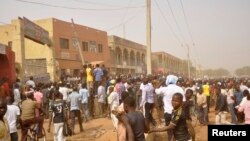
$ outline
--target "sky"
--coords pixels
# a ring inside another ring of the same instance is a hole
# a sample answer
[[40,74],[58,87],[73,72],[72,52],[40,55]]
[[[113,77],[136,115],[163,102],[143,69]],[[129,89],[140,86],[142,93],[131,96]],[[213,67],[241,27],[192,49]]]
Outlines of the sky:
[[[194,66],[201,66],[202,69],[213,69],[224,68],[232,72],[236,69],[245,66],[250,66],[250,0],[151,0],[152,44],[151,48],[153,52],[162,51],[169,53],[181,59],[187,59],[187,47],[190,47],[190,58]],[[0,25],[10,23],[12,19],[16,19],[19,17],[25,17],[31,20],[35,20],[52,17],[69,22],[74,18],[74,23],[83,25],[102,30],[107,31],[108,35],[116,35],[127,39],[136,42],[146,45],[146,0],[0,0]]]

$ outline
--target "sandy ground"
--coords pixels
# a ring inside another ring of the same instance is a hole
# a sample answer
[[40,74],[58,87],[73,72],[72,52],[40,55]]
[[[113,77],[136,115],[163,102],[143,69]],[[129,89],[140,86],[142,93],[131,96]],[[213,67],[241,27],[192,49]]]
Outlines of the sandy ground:
[[[79,126],[76,124],[75,128],[75,132],[76,134],[70,137],[67,137],[67,141],[115,141],[117,140],[117,136],[112,124],[111,119],[107,118],[97,118],[99,119],[94,119],[89,121],[85,123],[83,123],[84,132],[80,132],[79,130]],[[196,135],[196,141],[207,141],[207,126],[201,126],[198,122],[195,127]],[[167,134],[168,133],[165,132],[161,133],[145,134],[146,136],[146,140],[149,141],[165,141],[167,137]],[[46,131],[46,140],[49,141],[53,141],[53,124],[51,127],[52,134],[47,132],[48,124],[48,120],[45,120],[44,125],[44,127]],[[211,119],[211,123],[213,123],[214,119],[214,112],[212,109],[209,115],[209,119]],[[20,129],[19,132],[19,140],[21,136],[20,133]]]

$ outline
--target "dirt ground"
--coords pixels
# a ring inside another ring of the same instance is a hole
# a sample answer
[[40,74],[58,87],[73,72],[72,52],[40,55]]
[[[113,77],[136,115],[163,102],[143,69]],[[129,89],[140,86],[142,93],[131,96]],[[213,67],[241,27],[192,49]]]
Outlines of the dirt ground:
[[[115,132],[110,118],[99,118],[98,119],[94,119],[89,121],[85,123],[83,123],[84,132],[80,132],[79,127],[76,123],[75,132],[76,134],[70,137],[67,137],[67,141],[116,141],[117,137],[116,132]],[[196,141],[207,141],[207,126],[201,126],[198,122],[195,127],[196,135]],[[159,133],[145,134],[146,138],[147,141],[165,141],[167,137],[167,132],[162,132],[164,133]],[[53,141],[53,125],[51,126],[51,130],[52,134],[47,132],[48,124],[48,120],[45,120],[44,125],[44,127],[46,131],[46,140],[49,141]],[[209,115],[210,123],[214,124],[214,111],[212,110],[211,109]],[[20,128],[19,130],[19,140],[21,136],[20,132]]]
[[[116,133],[114,130],[111,120],[107,118],[98,118],[100,119],[96,119],[86,122],[88,123],[83,123],[84,130],[85,131],[80,133],[79,127],[80,126],[76,125],[76,134],[70,137],[67,137],[67,141],[116,141],[117,137]],[[196,126],[195,125],[196,137],[196,141],[207,141],[207,126],[200,126],[198,122]],[[163,133],[161,133],[145,134],[146,138],[147,141],[165,141],[163,140],[167,138],[167,133],[165,132]],[[46,132],[46,140],[51,141],[53,140],[53,134],[51,133]],[[46,130],[47,128],[47,122],[46,120],[44,126]],[[53,131],[53,127],[51,127],[51,131]]]

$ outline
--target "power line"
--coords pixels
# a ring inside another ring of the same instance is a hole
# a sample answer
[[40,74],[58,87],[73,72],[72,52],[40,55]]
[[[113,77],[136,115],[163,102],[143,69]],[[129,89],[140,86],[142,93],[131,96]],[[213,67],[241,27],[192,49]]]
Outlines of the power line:
[[176,23],[177,28],[179,31],[182,38],[185,44],[186,42],[184,36],[181,30],[179,25],[175,16],[171,5],[169,1],[170,0],[166,0],[168,4],[168,6],[170,9],[172,15],[174,19],[175,25]]
[[[135,18],[140,14],[142,10],[138,10],[140,11],[136,12],[136,15],[133,16],[124,21],[124,22],[114,26],[110,28],[106,29],[106,31],[109,31],[119,27],[131,21]],[[144,8],[143,7],[143,9],[144,9]]]
[[193,37],[191,33],[190,27],[188,23],[187,17],[185,12],[182,0],[180,0],[181,5],[183,14],[184,15],[185,23],[188,29],[188,32],[192,42],[192,46],[194,47],[195,52],[196,56],[195,54],[196,58],[195,56],[196,64],[198,61],[196,60],[199,60],[200,56],[200,55],[201,54],[197,53],[197,49],[195,45],[195,43],[193,39]]
[[73,7],[61,6],[49,4],[44,3],[34,2],[23,0],[15,0],[17,1],[25,3],[27,3],[39,5],[51,7],[58,8],[60,8],[72,10],[77,10],[92,11],[114,11],[121,10],[130,9],[134,9],[144,7],[146,6],[142,6],[128,7],[112,8],[113,9],[109,8],[103,9],[100,8],[100,9],[95,8],[97,9],[92,8],[94,9],[88,8]]
[[[124,22],[124,21],[128,12],[128,10],[127,8],[122,18],[121,23],[125,23]],[[128,7],[130,6],[131,2],[131,0],[129,0]],[[125,32],[124,35],[125,37]],[[123,30],[125,30],[124,28]],[[123,38],[125,38],[124,36]],[[124,25],[125,24],[123,24],[123,25]],[[118,29],[117,30],[118,32]]]
[[98,2],[97,4],[97,2],[82,0],[74,0],[74,1],[82,3],[86,3],[94,5],[104,6],[113,7],[124,7],[121,5],[113,5],[104,3],[100,3]]
[[191,31],[188,23],[187,17],[185,13],[184,7],[182,1],[183,0],[180,0],[181,5],[183,14],[184,16],[185,22],[187,26],[190,37],[192,42],[193,46],[195,46],[192,34],[191,35]]
[[172,27],[169,23],[166,17],[160,8],[160,7],[157,2],[157,0],[154,0],[155,3],[158,8],[159,12],[160,10],[161,15],[169,27],[172,33],[176,39],[180,44],[182,47],[183,45],[183,44],[175,33]]
[[[127,8],[125,13],[122,19],[122,23],[126,17],[126,16],[128,12],[128,10],[129,9]],[[130,6],[132,0],[130,0],[128,4],[128,7]]]
[[185,40],[184,36],[177,21],[173,11],[170,3],[169,0],[166,0],[167,2],[173,17],[176,25],[179,31],[185,45],[183,47],[185,46],[187,49],[187,54],[188,68],[188,78],[190,78],[190,48],[186,41]]

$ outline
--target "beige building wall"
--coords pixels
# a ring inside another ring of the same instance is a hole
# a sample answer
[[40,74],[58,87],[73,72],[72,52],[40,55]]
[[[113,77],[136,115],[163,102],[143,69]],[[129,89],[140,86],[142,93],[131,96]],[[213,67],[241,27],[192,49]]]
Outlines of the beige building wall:
[[[11,21],[11,24],[0,26],[0,42],[10,45],[15,53],[16,58],[15,63],[16,61],[16,67],[20,72],[17,77],[19,77],[23,78],[24,76],[22,76],[22,71],[24,71],[25,76],[34,75],[24,70],[23,66],[29,67],[22,61],[25,59],[31,60],[29,59],[46,59],[46,65],[48,66],[40,66],[41,67],[47,67],[47,71],[41,73],[48,73],[50,74],[50,78],[53,80],[54,67],[53,60],[52,48],[46,45],[43,45],[39,43],[33,41],[29,39],[24,37],[22,30],[22,23],[21,19],[16,19]],[[49,29],[53,29],[48,27],[52,27],[49,23],[48,21],[47,23],[42,23]],[[39,63],[37,66],[39,67]],[[50,36],[52,35],[51,33]]]
[[15,56],[16,68],[19,69],[19,73],[17,73],[17,77],[21,77],[22,79],[21,73],[22,75],[22,64],[23,66],[22,57],[22,50],[21,46],[23,46],[23,42],[22,41],[23,39],[21,35],[21,22],[18,20],[13,20],[12,19],[11,24],[3,25],[0,26],[0,42],[5,44],[13,48],[11,49],[15,52]]
[[[47,20],[41,20],[33,21],[33,22],[42,27],[49,32],[49,37],[51,41],[51,46],[38,44],[32,41],[27,39],[27,40],[25,43],[25,44],[27,47],[28,48],[26,54],[27,52],[27,56],[29,56],[29,59],[36,58],[46,58],[47,67],[47,71],[49,74],[52,81],[56,80],[55,79],[55,75],[57,66],[58,66],[55,59],[54,60],[54,55],[53,38],[53,29],[52,18],[51,18]],[[35,52],[37,53],[34,53]]]
[[5,25],[1,25],[0,28],[0,42],[4,44],[9,45],[13,48],[12,49],[15,53],[16,62],[22,64],[21,46],[21,34],[20,21],[18,20],[12,20],[11,24]]
[[146,62],[146,57],[145,59],[146,51],[146,47],[143,45],[126,39],[116,36],[112,35],[108,37],[108,41],[111,54],[111,58],[113,58],[112,64],[112,68],[111,70],[113,74],[117,73],[118,74],[143,74],[147,72],[145,72]]
[[186,61],[176,57],[168,53],[164,52],[153,52],[152,55],[152,62],[153,72],[158,73],[160,72],[165,73],[175,73],[183,75],[186,75],[187,73],[187,63]]
[[[48,31],[51,42],[50,46],[40,44],[29,39],[23,37],[22,27],[21,29],[22,24],[21,19],[13,20],[10,25],[0,26],[0,34],[1,36],[0,41],[4,44],[12,43],[13,50],[16,54],[16,61],[20,66],[19,70],[25,70],[21,68],[27,64],[21,60],[27,59],[28,65],[30,65],[31,60],[40,59],[37,63],[43,59],[46,59],[46,67],[52,81],[59,80],[60,76],[62,70],[66,70],[72,74],[75,70],[81,71],[82,66],[79,51],[73,44],[74,35],[74,31],[72,27],[72,23],[63,21],[53,18],[43,19],[35,21],[31,21]],[[108,45],[107,32],[81,25],[75,23],[75,28],[77,32],[80,43],[81,48],[85,63],[102,62],[106,67],[110,67],[111,63],[110,53]],[[89,51],[83,50],[82,45],[83,42],[91,43],[95,42],[95,51],[90,51],[90,44],[89,47]],[[60,38],[64,38],[69,40],[69,49],[62,49],[60,46]],[[102,46],[99,52],[99,45]],[[38,67],[41,64],[37,64]]]

